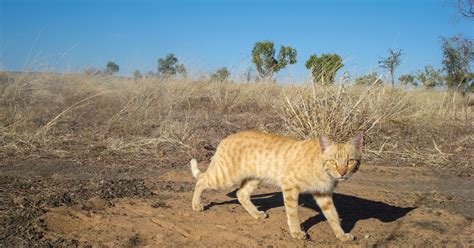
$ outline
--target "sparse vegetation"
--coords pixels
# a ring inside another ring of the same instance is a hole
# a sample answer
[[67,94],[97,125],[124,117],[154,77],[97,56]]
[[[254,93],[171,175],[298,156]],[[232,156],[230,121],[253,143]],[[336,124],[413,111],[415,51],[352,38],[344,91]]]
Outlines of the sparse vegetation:
[[378,62],[380,67],[386,70],[389,74],[392,87],[396,86],[395,85],[395,80],[394,78],[395,70],[400,66],[401,62],[401,57],[402,53],[401,49],[396,50],[392,49],[389,49],[389,55],[385,58],[383,58]]
[[[380,150],[385,138],[378,138],[386,125],[410,126],[407,138],[418,132],[424,133],[428,144],[435,133],[443,136],[445,131],[438,133],[439,127],[458,123],[462,125],[472,120],[472,114],[466,98],[452,91],[410,91],[388,88],[375,82],[376,74],[369,74],[367,87],[345,85],[335,86],[280,86],[273,84],[247,84],[211,82],[184,80],[164,80],[155,77],[145,78],[138,83],[124,78],[107,78],[85,75],[60,75],[41,73],[37,74],[7,74],[3,76],[1,91],[2,124],[0,150],[1,156],[16,154],[24,156],[39,153],[52,154],[56,156],[75,157],[92,151],[83,148],[101,147],[100,152],[101,156],[122,154],[128,156],[146,156],[169,160],[169,152],[178,152],[191,155],[198,141],[214,143],[224,136],[233,132],[252,128],[284,134],[301,138],[313,138],[320,133],[328,133],[332,136],[343,139],[351,135],[354,131],[361,130],[371,133],[368,147],[381,156],[389,156],[395,151],[386,146]],[[444,163],[447,153],[439,153],[433,147],[424,151],[413,150],[414,154],[433,159],[433,164]],[[403,146],[405,141],[396,133],[391,141],[394,145]],[[440,137],[436,143],[445,150]],[[178,156],[183,163],[187,158]]]
[[160,58],[158,61],[158,73],[160,76],[167,77],[172,77],[177,75],[178,74],[182,75],[183,77],[187,77],[187,71],[184,65],[179,63],[178,64],[178,59],[176,58],[174,54],[170,53],[164,58]]
[[410,74],[403,74],[405,75],[401,75],[398,79],[401,84],[402,85],[406,86],[407,85],[417,86],[418,85],[414,76]]
[[118,66],[115,62],[109,61],[106,66],[106,68],[104,72],[104,73],[108,75],[112,75],[118,72],[119,70],[119,64]]
[[255,65],[258,73],[261,79],[268,80],[272,80],[274,74],[284,68],[289,64],[295,64],[297,61],[297,54],[296,50],[288,46],[281,46],[279,51],[278,58],[279,59],[275,58],[275,52],[274,43],[270,41],[256,42],[252,51],[252,61]]
[[461,35],[448,38],[443,38],[441,39],[443,55],[443,69],[446,74],[446,83],[448,87],[457,89],[458,90],[465,90],[470,84],[472,79],[470,76],[470,65],[474,60],[474,42],[471,40]]
[[376,72],[373,72],[359,77],[358,76],[355,80],[355,84],[358,85],[364,85],[368,86],[374,84],[374,83],[379,85],[383,84],[383,83],[382,79],[378,76]]
[[212,81],[219,82],[226,82],[229,78],[230,77],[230,73],[226,67],[223,67],[219,69],[214,73],[213,72],[210,76],[210,80]]
[[182,76],[183,78],[187,78],[187,74],[188,76],[186,68],[183,64],[177,64],[175,68],[176,68],[176,72],[177,74]]
[[320,58],[316,54],[312,54],[306,62],[305,67],[310,70],[312,77],[313,83],[330,84],[334,82],[337,71],[343,67],[342,59],[339,55],[335,54],[322,54]]
[[441,86],[444,84],[443,79],[441,75],[441,71],[435,69],[431,66],[430,65],[426,65],[423,70],[418,71],[416,78],[420,83],[420,84],[426,88],[433,88],[437,86]]

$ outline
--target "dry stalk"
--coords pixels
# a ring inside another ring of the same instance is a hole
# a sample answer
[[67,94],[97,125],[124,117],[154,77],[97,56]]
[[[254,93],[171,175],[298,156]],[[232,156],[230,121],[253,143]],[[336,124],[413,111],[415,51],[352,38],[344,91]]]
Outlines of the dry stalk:
[[46,135],[49,130],[56,122],[59,118],[68,112],[81,107],[80,103],[81,104],[97,97],[102,95],[110,93],[112,91],[108,91],[104,92],[101,92],[86,98],[70,106],[61,112],[49,121],[48,123],[38,130],[37,135],[41,135],[42,136]]

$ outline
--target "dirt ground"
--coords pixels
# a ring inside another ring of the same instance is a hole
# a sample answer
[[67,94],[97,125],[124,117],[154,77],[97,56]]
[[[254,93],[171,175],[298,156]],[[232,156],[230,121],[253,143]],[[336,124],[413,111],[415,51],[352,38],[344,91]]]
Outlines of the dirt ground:
[[[335,195],[335,203],[340,215],[344,229],[356,237],[355,241],[344,243],[337,240],[311,196],[301,195],[299,210],[303,227],[311,237],[308,241],[294,240],[289,236],[281,193],[276,188],[264,187],[258,189],[253,198],[254,203],[269,214],[269,219],[255,220],[239,205],[234,192],[207,191],[204,195],[206,211],[198,213],[191,211],[191,201],[194,179],[186,165],[168,167],[150,162],[143,162],[115,164],[84,164],[74,161],[54,159],[37,159],[33,160],[3,160],[0,169],[0,208],[1,213],[0,246],[10,247],[15,246],[121,247],[144,246],[262,246],[266,247],[323,246],[350,246],[359,247],[416,245],[423,246],[443,245],[469,247],[474,246],[474,227],[472,219],[474,215],[474,181],[470,170],[444,170],[422,167],[400,167],[366,164],[349,180],[340,184]],[[203,162],[202,170],[207,166]]]

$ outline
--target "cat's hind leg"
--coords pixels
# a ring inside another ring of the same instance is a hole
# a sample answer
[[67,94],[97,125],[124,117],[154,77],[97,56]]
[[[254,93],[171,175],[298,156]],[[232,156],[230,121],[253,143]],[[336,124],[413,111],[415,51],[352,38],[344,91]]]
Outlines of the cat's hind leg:
[[[196,174],[197,181],[196,184],[192,201],[193,210],[198,211],[203,211],[204,209],[201,203],[201,195],[204,190],[209,189],[225,189],[231,187],[234,183],[235,179],[231,177],[228,168],[221,166],[221,164],[217,162],[219,160],[213,160],[209,166],[206,172],[202,173],[195,169],[192,175]],[[194,168],[198,168],[193,161],[191,166],[195,165]]]
[[241,187],[240,188],[237,192],[237,197],[242,206],[248,211],[251,216],[257,219],[263,219],[267,217],[267,214],[263,211],[258,211],[256,207],[251,201],[250,197],[253,191],[258,187],[261,182],[260,180],[256,179],[246,179],[241,183]]

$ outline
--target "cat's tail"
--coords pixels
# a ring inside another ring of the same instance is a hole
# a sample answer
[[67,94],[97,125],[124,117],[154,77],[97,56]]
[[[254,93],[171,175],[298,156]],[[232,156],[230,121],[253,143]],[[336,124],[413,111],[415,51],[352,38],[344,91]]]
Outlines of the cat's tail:
[[190,162],[191,167],[192,175],[196,178],[202,173],[198,167],[198,162],[194,157]]

